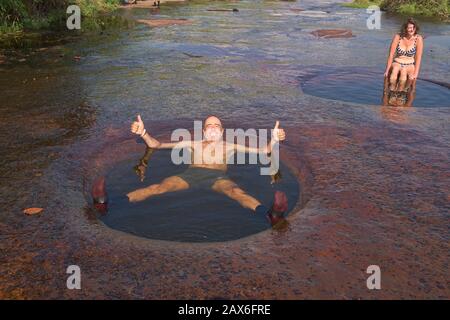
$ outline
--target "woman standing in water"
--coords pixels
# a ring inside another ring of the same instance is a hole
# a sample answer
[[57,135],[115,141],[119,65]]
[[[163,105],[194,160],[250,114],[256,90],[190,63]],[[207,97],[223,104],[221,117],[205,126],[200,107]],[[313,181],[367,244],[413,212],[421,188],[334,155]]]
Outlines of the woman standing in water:
[[418,34],[419,30],[419,26],[415,20],[410,18],[402,25],[400,33],[395,35],[391,43],[389,55],[387,62],[386,70],[384,75],[387,79],[390,71],[390,89],[395,90],[398,79],[399,81],[398,91],[401,91],[407,79],[413,80],[417,79],[420,69],[423,50],[423,40],[422,36]]

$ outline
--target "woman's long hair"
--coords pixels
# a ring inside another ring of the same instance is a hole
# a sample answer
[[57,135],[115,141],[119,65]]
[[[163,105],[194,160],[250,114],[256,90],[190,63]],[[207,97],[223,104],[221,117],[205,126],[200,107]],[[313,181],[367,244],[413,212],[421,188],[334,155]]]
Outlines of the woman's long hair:
[[408,19],[402,26],[400,30],[400,35],[402,38],[407,36],[407,28],[409,24],[410,24],[414,25],[415,29],[415,34],[416,36],[419,32],[420,28],[417,22],[412,18],[408,18]]

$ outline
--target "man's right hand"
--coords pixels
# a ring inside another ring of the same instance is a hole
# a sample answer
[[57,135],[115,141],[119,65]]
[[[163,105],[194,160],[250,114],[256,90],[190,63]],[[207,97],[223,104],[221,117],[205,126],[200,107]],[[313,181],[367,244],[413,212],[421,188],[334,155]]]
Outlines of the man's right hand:
[[142,135],[144,132],[144,124],[140,116],[141,115],[137,115],[137,120],[132,123],[131,128],[131,132],[135,134]]

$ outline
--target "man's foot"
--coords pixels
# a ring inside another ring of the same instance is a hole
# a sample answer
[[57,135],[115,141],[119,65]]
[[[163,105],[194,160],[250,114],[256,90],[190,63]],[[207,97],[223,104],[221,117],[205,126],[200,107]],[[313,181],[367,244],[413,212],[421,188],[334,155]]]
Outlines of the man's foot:
[[271,208],[270,208],[268,212],[267,217],[273,228],[274,227],[280,224],[285,221],[284,215],[286,212],[288,208],[288,204],[287,197],[285,193],[281,191],[276,191],[274,197],[274,201]]
[[107,211],[107,195],[105,185],[105,178],[103,177],[99,177],[101,178],[96,179],[93,184],[91,194],[93,200],[93,204],[96,210],[100,212],[101,213],[106,213]]

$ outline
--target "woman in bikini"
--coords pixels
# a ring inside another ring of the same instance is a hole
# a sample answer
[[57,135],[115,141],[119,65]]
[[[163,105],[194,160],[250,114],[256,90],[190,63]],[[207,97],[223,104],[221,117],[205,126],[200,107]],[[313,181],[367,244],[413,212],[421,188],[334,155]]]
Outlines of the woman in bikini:
[[401,91],[407,79],[413,80],[417,79],[420,69],[423,50],[423,40],[422,36],[418,34],[420,28],[415,20],[410,17],[402,26],[400,33],[395,35],[391,43],[389,55],[387,62],[386,70],[384,75],[386,78],[390,76],[390,89],[396,91],[397,80],[399,80],[397,91]]

